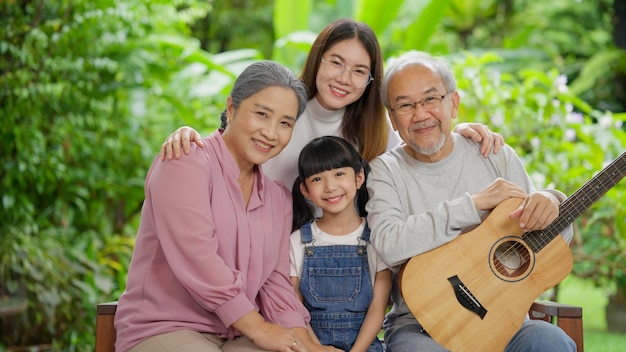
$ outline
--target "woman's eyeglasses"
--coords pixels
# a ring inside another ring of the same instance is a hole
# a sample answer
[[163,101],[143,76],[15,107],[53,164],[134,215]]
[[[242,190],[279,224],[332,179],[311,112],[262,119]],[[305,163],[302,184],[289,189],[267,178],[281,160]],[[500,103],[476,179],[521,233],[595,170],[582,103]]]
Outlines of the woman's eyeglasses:
[[357,67],[349,68],[340,61],[333,59],[327,59],[321,58],[325,71],[329,76],[334,77],[343,74],[347,70],[350,74],[351,80],[355,87],[360,88],[366,87],[373,79],[370,72],[367,68],[361,67]]

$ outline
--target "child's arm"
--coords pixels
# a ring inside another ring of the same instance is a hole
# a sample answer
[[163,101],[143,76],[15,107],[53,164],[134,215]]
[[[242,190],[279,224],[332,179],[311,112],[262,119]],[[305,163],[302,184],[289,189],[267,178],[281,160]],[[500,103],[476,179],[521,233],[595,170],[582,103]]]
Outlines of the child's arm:
[[373,299],[369,307],[362,325],[356,340],[350,352],[366,351],[382,328],[382,325],[389,301],[392,282],[392,275],[390,269],[386,269],[376,273],[373,288]]

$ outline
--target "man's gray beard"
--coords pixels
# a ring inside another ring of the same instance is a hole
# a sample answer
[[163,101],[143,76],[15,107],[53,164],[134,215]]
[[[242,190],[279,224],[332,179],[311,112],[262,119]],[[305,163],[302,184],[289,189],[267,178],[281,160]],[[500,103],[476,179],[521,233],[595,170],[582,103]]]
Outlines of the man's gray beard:
[[432,155],[436,153],[441,150],[445,142],[446,138],[445,133],[442,132],[440,136],[439,142],[435,145],[429,148],[423,148],[419,146],[412,141],[409,144],[411,147],[416,153],[428,156]]

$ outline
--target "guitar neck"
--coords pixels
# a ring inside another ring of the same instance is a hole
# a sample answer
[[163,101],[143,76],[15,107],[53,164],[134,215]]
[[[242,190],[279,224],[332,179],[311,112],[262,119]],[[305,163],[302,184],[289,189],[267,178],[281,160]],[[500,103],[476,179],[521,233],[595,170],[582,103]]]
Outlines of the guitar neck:
[[523,239],[527,242],[534,252],[538,252],[572,223],[579,216],[590,207],[606,193],[610,189],[622,180],[626,174],[626,152],[623,152],[619,157],[612,162],[563,202],[561,204],[559,208],[559,215],[549,226],[542,230],[532,231],[523,235]]

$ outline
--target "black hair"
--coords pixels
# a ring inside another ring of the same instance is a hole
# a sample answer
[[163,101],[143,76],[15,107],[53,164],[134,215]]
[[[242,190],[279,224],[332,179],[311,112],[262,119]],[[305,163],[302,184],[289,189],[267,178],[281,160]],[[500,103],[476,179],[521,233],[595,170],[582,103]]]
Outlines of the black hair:
[[363,169],[365,181],[362,186],[357,190],[355,198],[355,205],[359,216],[365,217],[367,214],[365,207],[369,197],[366,187],[366,182],[370,169],[369,164],[362,158],[353,145],[343,138],[334,136],[325,136],[312,139],[302,150],[299,156],[298,163],[298,176],[294,182],[292,189],[293,203],[293,216],[292,231],[299,229],[304,224],[313,220],[315,215],[315,206],[305,198],[300,189],[300,184],[309,177],[318,173],[334,169],[346,167],[351,167],[357,175]]

